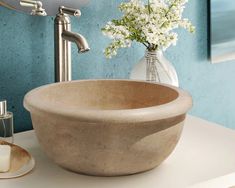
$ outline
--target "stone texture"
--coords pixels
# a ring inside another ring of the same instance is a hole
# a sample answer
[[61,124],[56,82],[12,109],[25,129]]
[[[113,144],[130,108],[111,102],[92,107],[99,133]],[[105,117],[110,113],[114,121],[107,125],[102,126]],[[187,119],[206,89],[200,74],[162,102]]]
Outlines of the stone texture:
[[40,144],[47,155],[55,162],[61,166],[72,171],[91,175],[104,176],[115,176],[133,174],[149,170],[157,166],[168,157],[175,147],[180,137],[182,131],[185,115],[192,105],[192,99],[188,93],[180,89],[163,85],[142,82],[122,80],[88,80],[86,81],[76,81],[68,83],[64,83],[54,84],[38,88],[32,91],[25,96],[24,104],[26,109],[30,111],[34,128]]

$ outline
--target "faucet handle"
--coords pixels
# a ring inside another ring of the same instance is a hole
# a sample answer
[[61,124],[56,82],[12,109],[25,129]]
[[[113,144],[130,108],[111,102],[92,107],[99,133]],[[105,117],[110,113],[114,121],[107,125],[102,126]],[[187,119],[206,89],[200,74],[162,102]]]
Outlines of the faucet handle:
[[60,6],[59,9],[59,13],[62,14],[68,14],[73,16],[80,17],[81,15],[81,11],[78,9],[69,8],[62,6]]

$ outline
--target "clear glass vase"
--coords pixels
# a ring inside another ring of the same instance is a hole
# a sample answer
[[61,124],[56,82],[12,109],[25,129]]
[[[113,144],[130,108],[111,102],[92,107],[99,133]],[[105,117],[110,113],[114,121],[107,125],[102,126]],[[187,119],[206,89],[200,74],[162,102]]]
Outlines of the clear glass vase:
[[152,51],[146,50],[145,56],[141,59],[139,63],[137,63],[131,73],[130,78],[136,80],[143,80],[151,82],[156,82],[163,83],[179,87],[179,83],[178,78],[176,71],[174,67],[163,55],[162,51]]

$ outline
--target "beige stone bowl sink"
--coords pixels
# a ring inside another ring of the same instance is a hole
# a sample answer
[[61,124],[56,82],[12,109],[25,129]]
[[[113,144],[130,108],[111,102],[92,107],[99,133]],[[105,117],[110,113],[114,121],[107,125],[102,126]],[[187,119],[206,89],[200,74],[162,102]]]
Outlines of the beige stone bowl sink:
[[47,85],[33,90],[26,95],[24,101],[24,106],[31,114],[33,124],[37,137],[42,148],[45,152],[54,162],[67,169],[75,172],[92,175],[103,176],[115,176],[133,174],[145,171],[152,169],[162,163],[171,153],[175,147],[179,139],[181,134],[186,113],[192,107],[192,100],[189,94],[183,90],[165,85],[155,84],[144,82],[125,80],[86,80],[84,81],[77,81]]

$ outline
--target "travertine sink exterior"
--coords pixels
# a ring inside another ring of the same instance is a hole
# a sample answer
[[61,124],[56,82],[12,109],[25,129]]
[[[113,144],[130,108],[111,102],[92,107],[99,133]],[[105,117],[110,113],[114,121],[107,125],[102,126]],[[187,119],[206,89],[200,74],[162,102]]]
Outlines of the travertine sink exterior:
[[36,89],[30,92],[25,96],[24,103],[25,108],[30,111],[34,128],[40,144],[48,156],[61,166],[72,171],[85,174],[101,176],[115,176],[133,174],[149,170],[159,165],[168,157],[175,147],[179,139],[181,134],[186,113],[192,107],[192,99],[188,93],[180,89],[165,85],[137,81],[123,80],[86,80],[82,81],[77,81],[47,85]]

